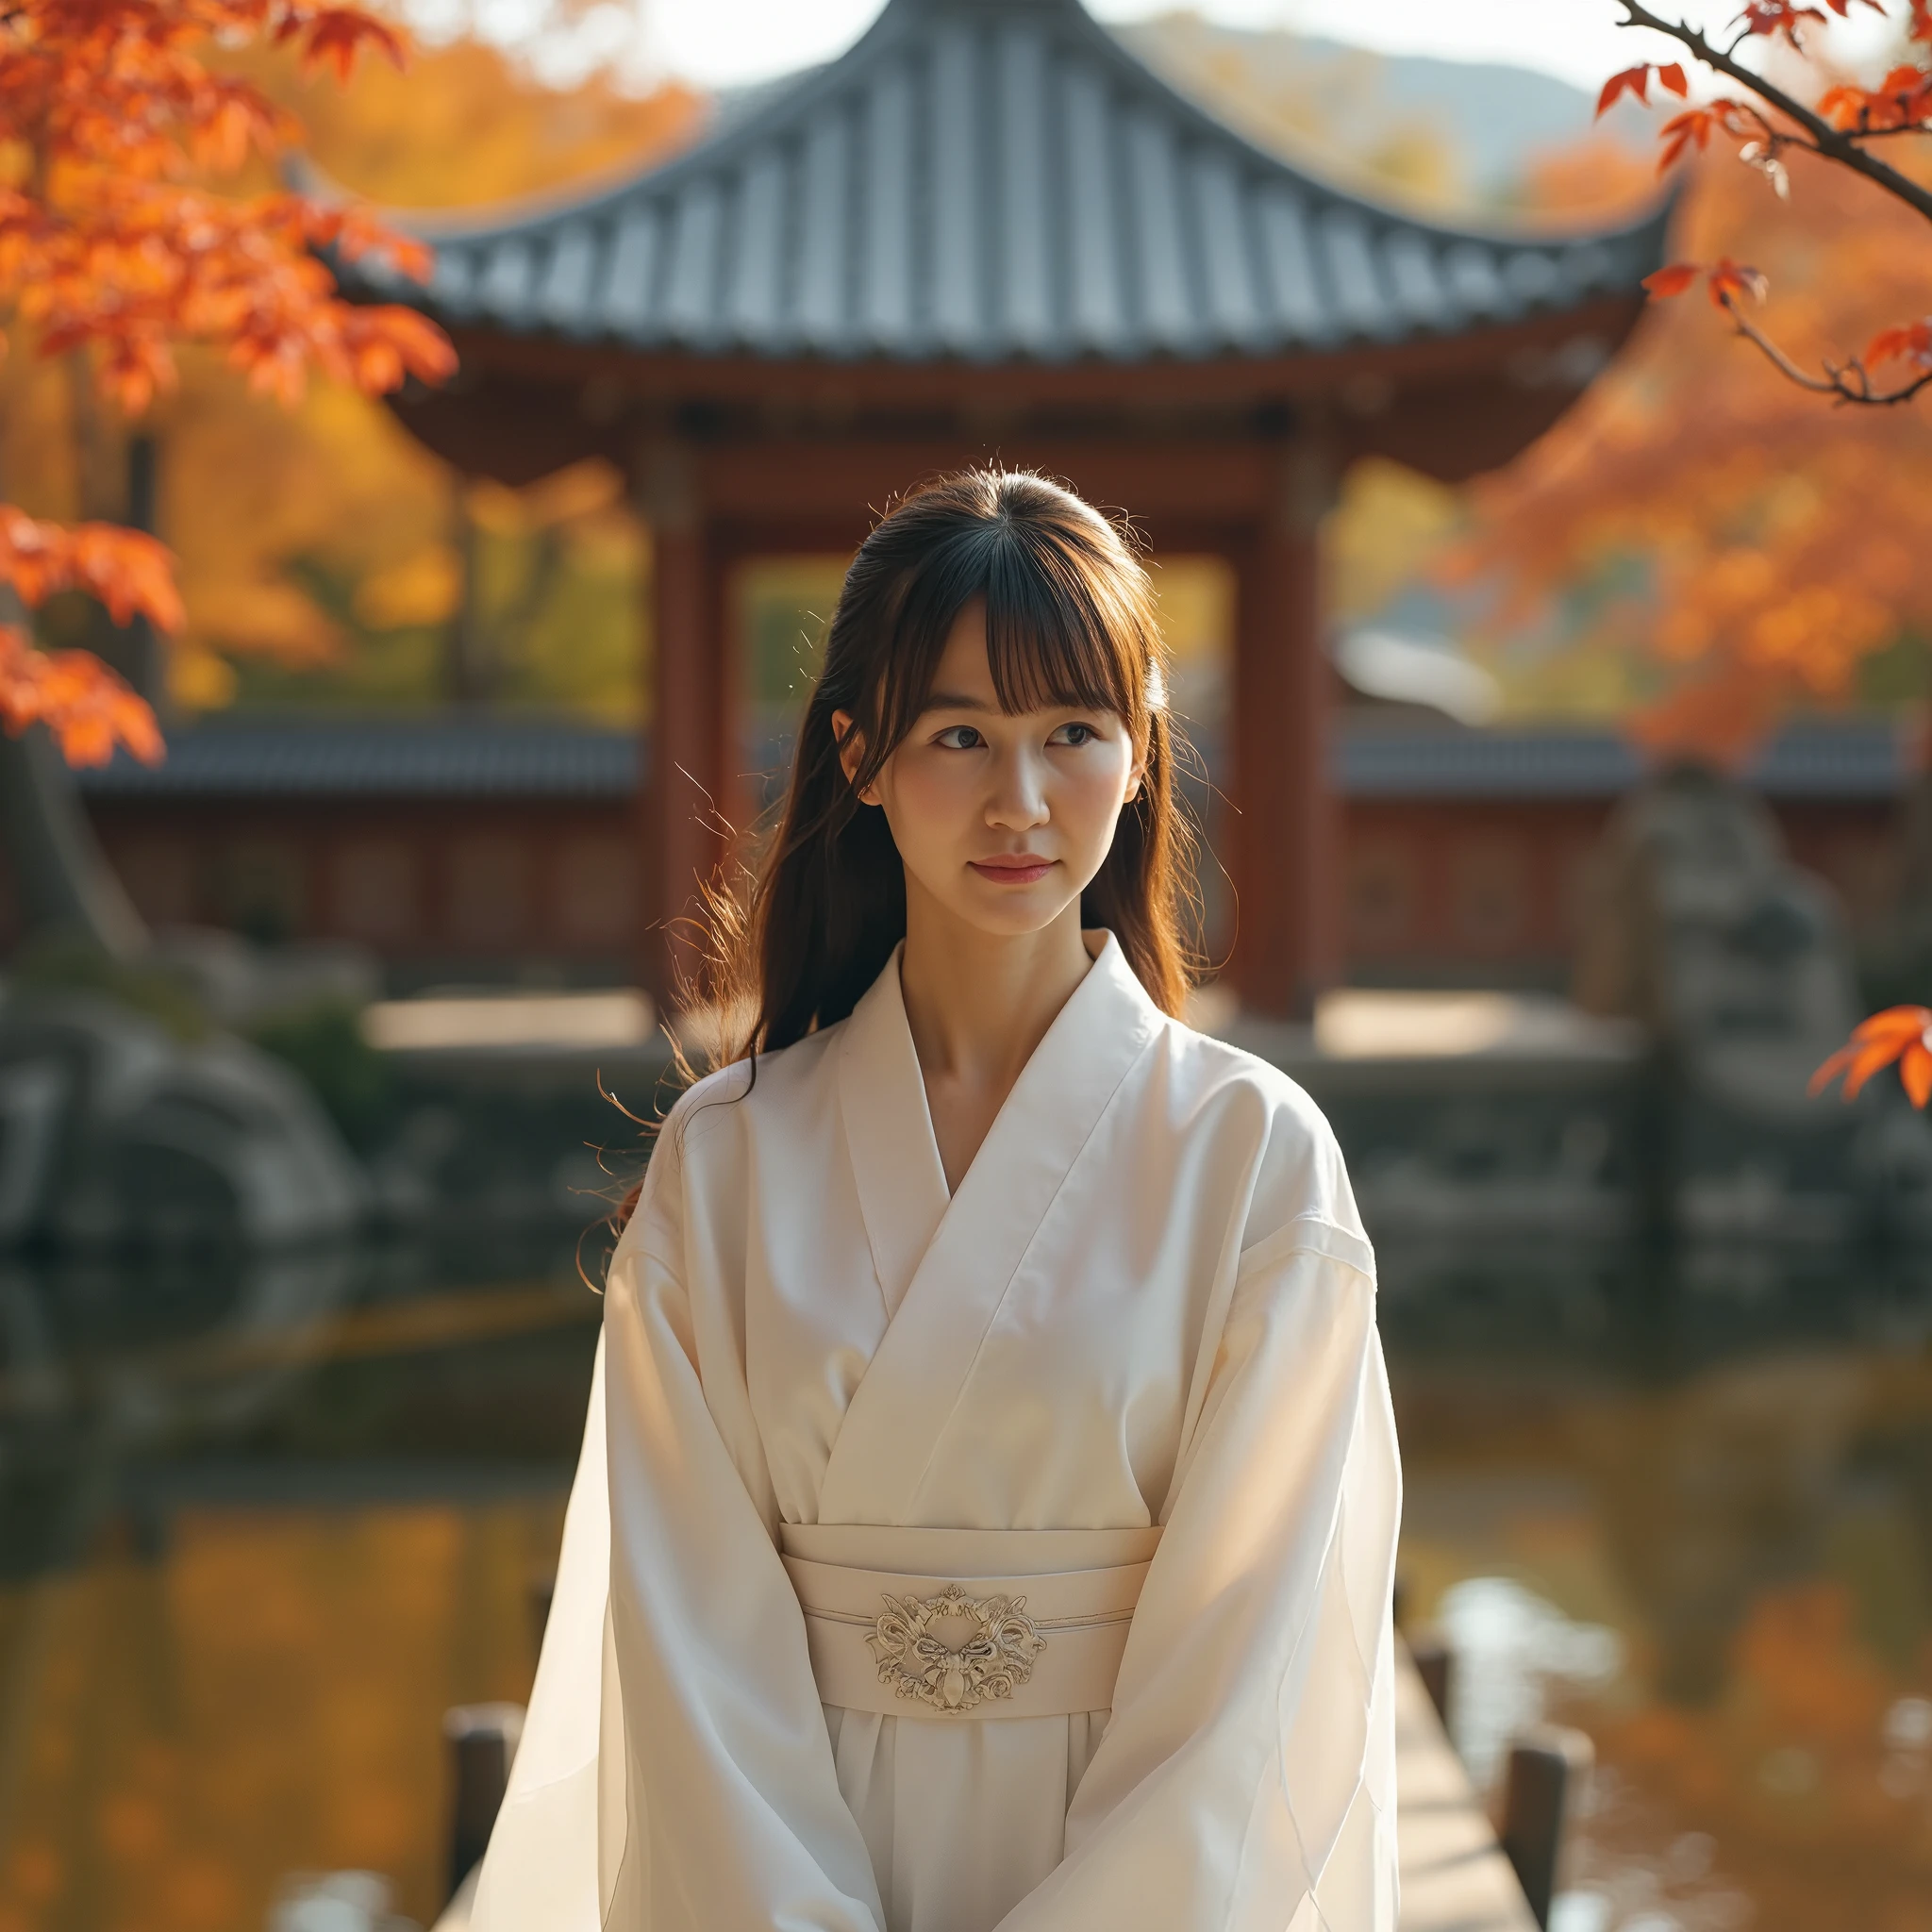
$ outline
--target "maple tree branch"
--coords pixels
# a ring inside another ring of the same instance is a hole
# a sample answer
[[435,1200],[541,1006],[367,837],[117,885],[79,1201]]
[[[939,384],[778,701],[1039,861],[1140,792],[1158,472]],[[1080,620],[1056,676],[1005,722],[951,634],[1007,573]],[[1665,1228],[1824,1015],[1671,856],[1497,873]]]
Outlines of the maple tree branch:
[[1794,143],[1859,174],[1932,223],[1932,191],[1863,150],[1855,135],[1836,127],[1777,86],[1740,64],[1733,52],[1713,45],[1701,29],[1657,15],[1641,0],[1618,0],[1626,16],[1618,25],[1651,29],[1683,45],[1705,66],[1736,81],[1804,130],[1809,141]]
[[1719,305],[1730,315],[1737,333],[1755,345],[1781,375],[1803,390],[1862,407],[1886,408],[1907,402],[1932,384],[1932,368],[1928,368],[1911,381],[1891,391],[1875,390],[1864,363],[1857,359],[1842,365],[1825,361],[1823,375],[1814,375],[1798,363],[1772,338],[1752,322],[1727,291],[1718,296]]

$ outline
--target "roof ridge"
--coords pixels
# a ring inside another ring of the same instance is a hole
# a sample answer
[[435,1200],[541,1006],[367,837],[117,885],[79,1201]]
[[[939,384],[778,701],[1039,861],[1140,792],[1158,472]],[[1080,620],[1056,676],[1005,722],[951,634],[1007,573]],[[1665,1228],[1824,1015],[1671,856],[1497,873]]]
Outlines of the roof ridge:
[[718,166],[739,151],[773,138],[773,124],[808,108],[817,99],[836,92],[875,58],[934,20],[952,13],[978,25],[1003,13],[1069,28],[1124,78],[1153,92],[1206,138],[1232,144],[1251,166],[1285,178],[1307,193],[1446,242],[1473,242],[1504,247],[1578,245],[1635,237],[1666,221],[1681,191],[1672,184],[1633,218],[1569,229],[1537,224],[1447,223],[1333,180],[1262,145],[1155,69],[1076,0],[891,0],[842,54],[759,85],[766,98],[678,153],[641,164],[615,162],[595,176],[477,208],[416,211],[388,207],[384,216],[429,242],[490,241],[567,221],[593,219],[641,192],[673,190],[683,176]]

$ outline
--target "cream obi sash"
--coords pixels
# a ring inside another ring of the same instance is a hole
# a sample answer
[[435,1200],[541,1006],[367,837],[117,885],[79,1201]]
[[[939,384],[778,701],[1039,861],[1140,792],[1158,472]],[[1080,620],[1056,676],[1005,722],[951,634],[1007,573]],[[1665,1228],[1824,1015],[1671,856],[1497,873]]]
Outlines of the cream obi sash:
[[810,1659],[823,1703],[847,1708],[914,1718],[998,1719],[1109,1710],[1133,1611],[1161,1532],[1158,1529],[998,1531],[782,1524],[780,1551],[804,1612]]

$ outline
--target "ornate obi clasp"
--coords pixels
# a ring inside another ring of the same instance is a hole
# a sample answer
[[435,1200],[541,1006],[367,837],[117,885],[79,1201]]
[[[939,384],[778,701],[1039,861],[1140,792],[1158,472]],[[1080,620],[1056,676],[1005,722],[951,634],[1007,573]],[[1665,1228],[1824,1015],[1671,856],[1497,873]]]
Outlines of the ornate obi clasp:
[[937,1594],[923,1598],[881,1593],[884,1607],[868,1640],[876,1659],[879,1680],[891,1688],[897,1697],[914,1699],[943,1714],[964,1713],[986,1702],[1008,1697],[1031,1677],[1035,1660],[1047,1644],[1032,1619],[1024,1614],[1025,1596],[972,1597],[956,1582]]

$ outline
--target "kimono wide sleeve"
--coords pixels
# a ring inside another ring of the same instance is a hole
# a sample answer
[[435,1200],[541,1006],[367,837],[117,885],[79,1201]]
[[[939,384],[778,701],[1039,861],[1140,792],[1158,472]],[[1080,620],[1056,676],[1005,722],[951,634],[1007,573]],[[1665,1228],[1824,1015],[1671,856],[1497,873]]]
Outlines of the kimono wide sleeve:
[[1392,1932],[1396,1909],[1391,1595],[1400,1483],[1393,1423],[1374,1320],[1369,1249],[1357,1234],[1310,1217],[1268,1236],[1241,1258],[1199,1416],[1177,1472],[1161,1542],[1136,1611],[1108,1729],[1070,1807],[1064,1861],[1004,1920],[1000,1932],[1096,1932],[1130,1924],[1174,1932]]
[[[478,1888],[478,1932],[598,1932],[598,1927],[758,1928],[758,1932],[879,1932],[884,1920],[864,1843],[840,1792],[796,1597],[776,1552],[736,1340],[727,1322],[695,1306],[683,1281],[681,1174],[673,1116],[654,1158],[644,1195],[610,1265],[592,1429],[608,1408],[602,1440],[587,1444],[567,1524],[564,1557],[518,1774],[533,1742],[548,1760],[537,1774],[513,1779]],[[601,1695],[577,1682],[602,1659]]]

